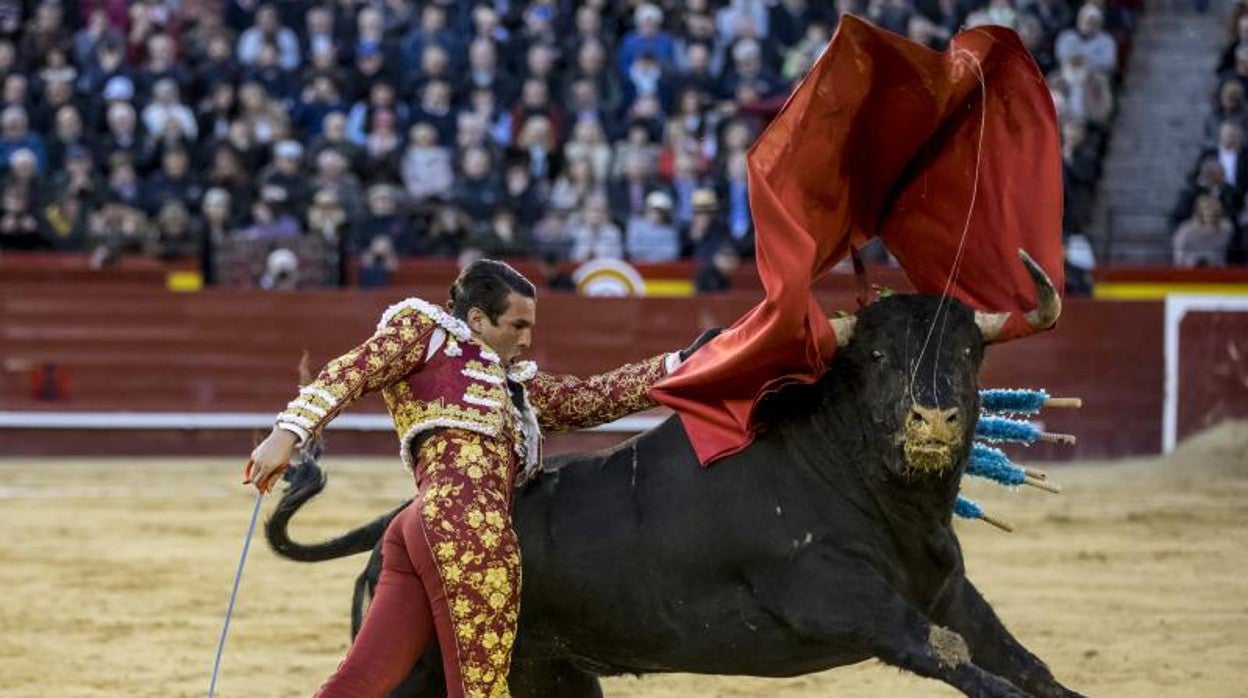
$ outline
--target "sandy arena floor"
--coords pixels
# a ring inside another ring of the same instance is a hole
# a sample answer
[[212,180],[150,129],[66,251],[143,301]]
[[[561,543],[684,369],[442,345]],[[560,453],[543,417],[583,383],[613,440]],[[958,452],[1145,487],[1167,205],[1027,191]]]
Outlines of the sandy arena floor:
[[[1034,490],[1010,493],[977,483],[970,492],[992,512],[1019,525],[1017,534],[1006,535],[980,522],[959,525],[971,575],[1012,630],[1070,686],[1093,696],[1248,696],[1248,422],[1225,426],[1189,442],[1170,459],[1054,468],[1051,476],[1067,488],[1059,498]],[[0,460],[0,628],[0,696],[201,696],[206,693],[215,646],[253,496],[236,482],[241,460],[9,460]],[[280,560],[262,544],[253,547],[224,660],[219,696],[309,696],[347,649],[350,587],[363,558],[307,566]],[[609,697],[768,696],[948,696],[955,691],[872,662],[797,679],[767,680],[683,675],[609,680],[605,687]],[[297,520],[296,535],[308,539],[342,531],[384,510],[407,493],[408,481],[398,464],[378,461],[335,462],[330,458],[331,485]]]

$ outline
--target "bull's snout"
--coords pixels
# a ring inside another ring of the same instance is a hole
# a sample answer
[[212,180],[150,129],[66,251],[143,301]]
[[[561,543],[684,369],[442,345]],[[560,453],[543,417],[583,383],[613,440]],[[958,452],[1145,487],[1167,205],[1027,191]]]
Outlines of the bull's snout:
[[951,429],[955,434],[960,431],[961,421],[960,409],[956,407],[944,409],[927,407],[915,404],[911,408],[908,418],[914,424],[928,430],[936,430]]
[[963,417],[959,408],[935,408],[915,404],[909,410],[900,438],[909,470],[920,472],[939,472],[952,467],[954,454],[962,442]]

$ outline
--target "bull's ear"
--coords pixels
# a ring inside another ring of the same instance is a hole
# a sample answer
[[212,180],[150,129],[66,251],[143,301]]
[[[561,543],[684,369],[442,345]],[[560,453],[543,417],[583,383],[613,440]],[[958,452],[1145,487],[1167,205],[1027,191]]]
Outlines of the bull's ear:
[[852,338],[853,333],[857,318],[853,315],[842,316],[829,318],[828,320],[833,330],[838,346],[843,347],[847,345]]

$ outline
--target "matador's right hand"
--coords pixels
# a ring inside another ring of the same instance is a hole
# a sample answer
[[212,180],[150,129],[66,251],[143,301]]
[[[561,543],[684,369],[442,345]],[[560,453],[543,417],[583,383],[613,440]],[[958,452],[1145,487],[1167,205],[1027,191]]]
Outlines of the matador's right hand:
[[254,449],[245,468],[243,484],[253,484],[258,491],[267,493],[288,465],[298,439],[293,433],[276,427],[271,434]]

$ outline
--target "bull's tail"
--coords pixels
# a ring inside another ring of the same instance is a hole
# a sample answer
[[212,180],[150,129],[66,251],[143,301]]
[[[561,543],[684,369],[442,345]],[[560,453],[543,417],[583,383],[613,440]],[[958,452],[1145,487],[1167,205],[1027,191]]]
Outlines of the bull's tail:
[[377,544],[390,522],[410,501],[379,517],[338,537],[312,544],[298,543],[290,538],[287,529],[290,520],[301,507],[324,489],[326,482],[326,476],[313,459],[305,459],[299,463],[290,467],[284,478],[290,483],[265,527],[266,538],[276,553],[289,559],[302,562],[316,562],[334,559],[369,551]]

